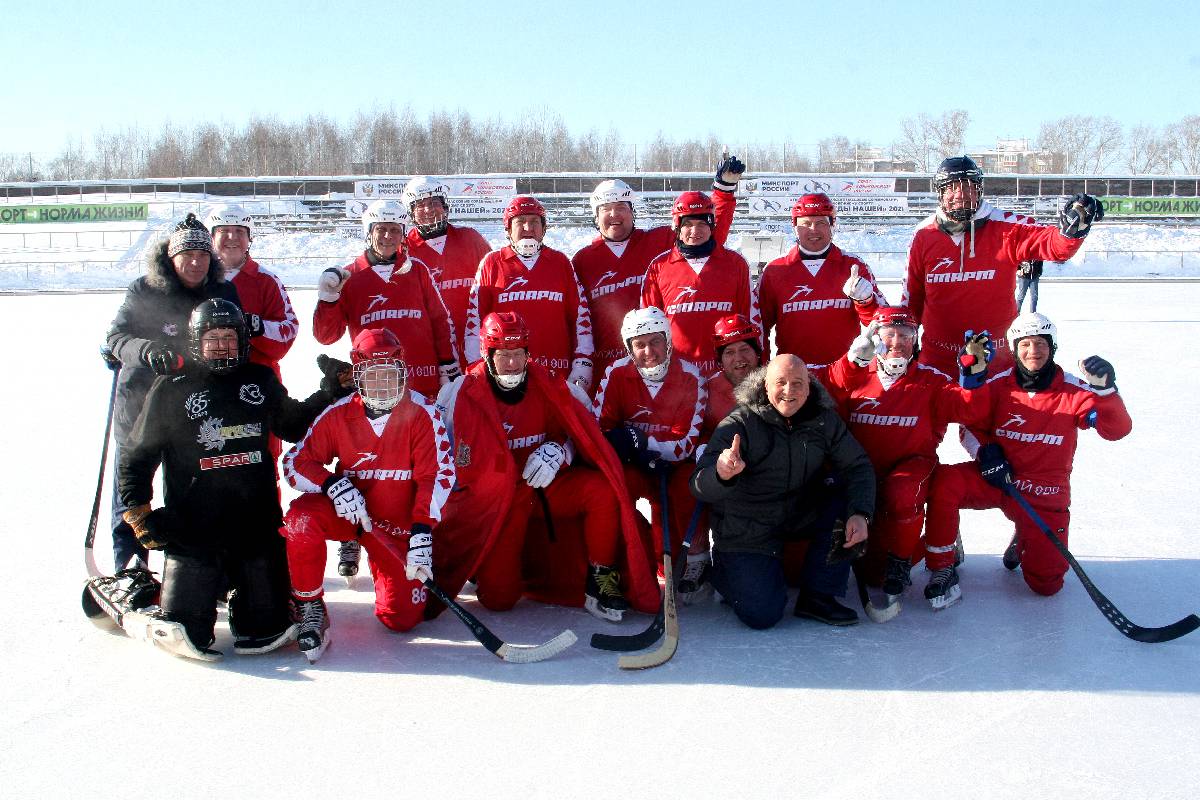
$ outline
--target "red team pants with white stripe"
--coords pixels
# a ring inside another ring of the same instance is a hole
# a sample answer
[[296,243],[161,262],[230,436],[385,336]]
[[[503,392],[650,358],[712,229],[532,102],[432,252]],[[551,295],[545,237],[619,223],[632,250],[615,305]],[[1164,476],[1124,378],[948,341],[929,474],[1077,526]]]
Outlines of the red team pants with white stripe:
[[[937,464],[937,460],[919,455],[901,461],[885,474],[877,474],[876,520],[868,540],[868,549],[864,564],[868,582],[876,586],[882,582],[888,553],[916,564],[927,554],[918,548],[925,519],[925,508],[930,489],[932,476]],[[953,553],[954,536],[948,543]]]
[[[548,487],[543,490],[554,524],[555,536],[574,536],[581,527],[589,563],[616,566],[619,553],[620,509],[610,484],[598,470],[585,466],[563,466]],[[523,594],[522,556],[530,516],[544,514],[541,501],[522,479],[516,487],[510,511],[487,555],[476,571],[477,598],[489,610],[502,611],[511,609]]]
[[[1048,596],[1056,593],[1063,587],[1063,578],[1069,566],[1051,542],[1013,499],[999,489],[989,484],[980,476],[977,463],[966,463],[939,466],[935,472],[930,494],[926,537],[953,543],[959,529],[960,509],[982,509],[999,508],[1006,517],[1015,524],[1021,556],[1021,568],[1024,580],[1035,593]],[[1042,498],[1031,498],[1030,503],[1045,522],[1067,547],[1070,514],[1068,509],[1037,502]],[[953,550],[948,555],[927,553],[926,560],[931,571],[953,564]]]
[[[674,464],[668,479],[668,495],[670,535],[673,560],[680,558],[680,547],[697,501],[691,493],[689,486],[690,477],[695,465],[691,460]],[[653,533],[651,539],[654,544],[657,560],[661,562],[663,554],[662,520],[660,479],[658,475],[632,465],[624,465],[624,475],[632,503],[639,498],[647,498],[651,507],[651,525]]]
[[[335,514],[332,503],[324,494],[306,493],[294,499],[284,519],[283,535],[287,538],[287,557],[293,592],[298,597],[305,600],[321,597],[327,557],[326,540],[347,541],[356,538],[358,528]],[[422,620],[427,591],[420,581],[408,580],[405,573],[408,545],[408,530],[391,528],[386,521],[374,521],[374,533],[362,533],[361,542],[367,553],[375,590],[375,614],[382,624],[394,631],[408,631]]]

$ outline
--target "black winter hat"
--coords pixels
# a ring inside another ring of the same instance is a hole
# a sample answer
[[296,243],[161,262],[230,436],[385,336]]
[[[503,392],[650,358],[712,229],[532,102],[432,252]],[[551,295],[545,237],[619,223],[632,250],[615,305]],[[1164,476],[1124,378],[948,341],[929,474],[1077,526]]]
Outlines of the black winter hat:
[[177,224],[169,239],[167,256],[172,259],[178,253],[188,250],[201,250],[212,253],[212,239],[206,227],[199,221],[194,213],[189,213],[184,220]]

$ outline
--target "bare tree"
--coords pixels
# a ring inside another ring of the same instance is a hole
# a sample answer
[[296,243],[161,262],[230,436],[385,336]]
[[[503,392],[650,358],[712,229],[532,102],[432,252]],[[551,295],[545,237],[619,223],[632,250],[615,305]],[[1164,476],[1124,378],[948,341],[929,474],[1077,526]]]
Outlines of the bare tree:
[[1170,171],[1170,143],[1168,137],[1151,126],[1142,125],[1131,128],[1127,141],[1125,153],[1126,158],[1125,165],[1131,174],[1145,174],[1164,173]]
[[892,144],[892,156],[895,161],[913,161],[921,171],[930,171],[944,158],[964,152],[965,132],[970,120],[969,113],[961,108],[945,112],[937,119],[923,112],[916,117],[902,119],[901,124],[901,138]]
[[1194,175],[1200,174],[1200,115],[1188,115],[1178,122],[1168,126],[1165,132],[1165,137],[1169,142],[1169,157],[1172,165],[1177,164],[1183,174]]
[[825,171],[830,170],[834,161],[842,161],[853,158],[853,147],[846,136],[840,136],[829,137],[819,140],[817,144],[818,152],[818,169]]
[[1112,117],[1101,117],[1074,115],[1042,124],[1037,143],[1039,148],[1062,156],[1063,172],[1099,174],[1106,171],[1119,155],[1123,142],[1121,126]]

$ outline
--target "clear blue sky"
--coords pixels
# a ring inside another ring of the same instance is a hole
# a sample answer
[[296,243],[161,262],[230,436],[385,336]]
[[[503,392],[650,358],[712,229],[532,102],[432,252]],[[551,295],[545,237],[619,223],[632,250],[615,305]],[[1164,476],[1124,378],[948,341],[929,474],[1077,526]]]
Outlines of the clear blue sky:
[[791,140],[801,146],[838,133],[885,147],[898,137],[902,118],[961,107],[969,111],[968,146],[990,146],[996,137],[1036,137],[1041,122],[1069,114],[1111,115],[1124,125],[1163,125],[1200,111],[1200,3],[1169,0],[1144,4],[1112,2],[899,2],[891,3],[567,2],[260,2],[74,2],[6,2],[0,10],[0,48],[5,66],[0,93],[0,152],[56,153],[67,140],[135,124],[155,132],[166,119],[188,126],[204,118],[241,126],[253,113],[292,121],[314,111],[347,121],[359,110],[408,104],[422,117],[431,110],[465,108],[477,119],[500,117],[510,122],[542,106],[560,114],[573,134],[616,126],[627,143],[647,143],[660,129],[669,139],[712,134],[730,144]]

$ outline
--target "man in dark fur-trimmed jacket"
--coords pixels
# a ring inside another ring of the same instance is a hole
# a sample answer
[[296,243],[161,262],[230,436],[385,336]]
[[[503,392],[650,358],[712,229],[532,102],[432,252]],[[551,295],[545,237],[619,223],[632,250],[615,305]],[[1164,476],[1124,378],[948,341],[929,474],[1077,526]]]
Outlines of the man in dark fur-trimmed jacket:
[[737,406],[717,427],[691,478],[694,496],[712,505],[711,527],[714,535],[713,584],[745,624],[756,629],[770,628],[782,619],[788,596],[781,553],[786,540],[810,539],[794,614],[836,625],[855,624],[858,614],[836,601],[845,592],[850,565],[850,549],[865,540],[875,501],[875,482],[872,464],[839,417],[826,390],[810,377],[802,359],[782,354],[746,378],[736,389]]
[[[131,283],[107,335],[106,350],[111,351],[110,366],[120,368],[114,412],[117,463],[143,405],[147,393],[156,376],[174,374],[182,370],[187,346],[188,319],[194,307],[204,300],[219,298],[240,305],[236,289],[225,280],[222,266],[212,255],[212,243],[207,228],[190,212],[176,227],[168,239],[159,243],[147,254],[147,273]],[[145,561],[146,551],[138,545],[132,530],[122,517],[126,509],[114,490],[112,516],[114,565],[119,571],[136,555]]]

